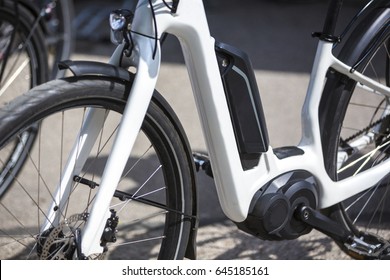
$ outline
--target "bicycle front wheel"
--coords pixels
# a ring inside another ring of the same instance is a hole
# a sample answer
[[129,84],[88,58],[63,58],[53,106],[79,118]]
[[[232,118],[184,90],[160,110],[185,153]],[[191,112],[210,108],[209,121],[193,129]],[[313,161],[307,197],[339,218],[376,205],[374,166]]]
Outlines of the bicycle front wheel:
[[[343,179],[363,172],[389,159],[390,153],[390,97],[379,93],[368,87],[360,84],[330,69],[321,105],[320,122],[322,129],[323,150],[327,169],[330,176],[335,180]],[[326,212],[368,246],[352,246],[338,242],[339,246],[353,258],[376,258],[389,257],[390,252],[381,252],[381,248],[385,242],[390,240],[390,176],[386,176],[379,183],[331,208]],[[388,28],[389,16],[387,11],[377,16],[370,17],[362,29],[356,29],[340,53],[340,59],[350,65],[354,65],[357,70],[385,86],[390,88],[390,29]]]
[[[23,168],[14,179],[6,194],[0,199],[0,259],[69,259],[74,257],[78,244],[76,233],[82,231],[95,196],[99,190],[100,179],[124,109],[129,85],[105,80],[78,80],[71,79],[53,81],[33,89],[27,95],[20,98],[0,113],[0,155],[9,153],[8,148],[13,139],[18,139],[25,129],[37,122],[42,122],[33,148],[29,151]],[[193,199],[192,190],[194,182],[193,165],[188,147],[178,129],[178,125],[153,98],[135,145],[115,194],[110,209],[113,215],[107,223],[106,231],[110,231],[109,236],[101,234],[106,253],[98,256],[86,256],[90,258],[131,259],[147,259],[151,258],[170,259],[183,258],[191,229]],[[60,179],[70,150],[73,144],[83,140],[77,138],[78,132],[89,108],[97,108],[105,111],[106,119],[90,155],[80,173],[76,174],[65,206],[53,205],[60,212],[60,220],[43,230],[42,226],[47,220],[47,214],[55,195],[56,187]]]

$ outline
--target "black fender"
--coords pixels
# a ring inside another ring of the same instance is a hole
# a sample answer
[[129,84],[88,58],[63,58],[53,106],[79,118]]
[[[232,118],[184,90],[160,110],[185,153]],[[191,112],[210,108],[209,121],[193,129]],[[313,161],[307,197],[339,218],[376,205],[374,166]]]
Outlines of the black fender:
[[[193,204],[191,216],[191,232],[187,246],[185,257],[191,259],[196,259],[196,238],[198,226],[198,200],[196,184],[195,167],[191,148],[184,130],[177,116],[170,105],[160,93],[155,89],[152,99],[164,112],[170,119],[175,126],[185,146],[186,154],[189,162],[192,162],[192,169],[191,173],[193,185],[192,190]],[[60,70],[69,70],[77,79],[88,78],[103,78],[124,83],[128,83],[130,89],[134,79],[134,74],[120,67],[105,63],[92,61],[75,61],[67,60],[59,63]]]
[[60,70],[68,70],[76,77],[104,77],[116,80],[125,82],[125,81],[133,83],[133,75],[125,69],[120,67],[105,63],[93,61],[77,61],[67,60],[59,62],[58,66]]
[[[360,13],[350,31],[347,39],[344,43],[338,57],[342,61],[347,64],[352,66],[353,69],[359,69],[359,65],[366,59],[372,56],[375,48],[380,42],[386,32],[390,27],[390,2],[386,0],[377,0],[379,1],[374,1]],[[363,46],[368,44],[366,43],[373,40],[372,44],[363,50]],[[359,54],[363,53],[363,55]]]

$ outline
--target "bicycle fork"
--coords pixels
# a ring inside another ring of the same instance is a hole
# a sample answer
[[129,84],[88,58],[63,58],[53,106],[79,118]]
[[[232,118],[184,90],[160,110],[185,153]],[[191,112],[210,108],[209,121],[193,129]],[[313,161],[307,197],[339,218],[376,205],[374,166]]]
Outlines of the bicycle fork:
[[[101,254],[104,248],[100,245],[103,232],[107,221],[110,217],[109,205],[117,187],[143,121],[153,94],[160,65],[160,52],[159,45],[153,60],[155,44],[153,39],[141,36],[137,40],[137,50],[143,51],[135,51],[137,74],[131,88],[127,103],[117,133],[115,140],[103,173],[99,188],[91,209],[80,237],[75,241],[82,244],[76,244],[79,248],[76,258],[84,258],[94,254]],[[93,108],[89,108],[80,132],[74,144],[55,195],[55,200],[51,206],[45,222],[40,232],[44,232],[52,226],[58,225],[62,213],[65,208],[74,181],[74,177],[79,175],[100,133],[106,118],[105,110]],[[116,66],[122,55],[123,46],[119,46],[109,62]]]

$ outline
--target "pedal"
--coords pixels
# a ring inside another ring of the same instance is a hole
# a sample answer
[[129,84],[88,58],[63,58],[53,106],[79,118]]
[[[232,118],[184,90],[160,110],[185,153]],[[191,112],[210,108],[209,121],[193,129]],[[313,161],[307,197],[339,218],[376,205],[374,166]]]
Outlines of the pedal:
[[360,236],[355,236],[353,233],[346,230],[339,224],[317,211],[307,206],[302,206],[296,210],[301,220],[314,228],[338,241],[343,242],[348,249],[350,254],[354,254],[356,258],[373,259],[390,259],[390,243],[387,241],[377,236],[370,234],[361,233]]
[[196,169],[197,173],[198,172],[201,170],[203,170],[209,177],[213,178],[213,174],[211,164],[208,155],[203,154],[199,153],[193,153],[193,157]]

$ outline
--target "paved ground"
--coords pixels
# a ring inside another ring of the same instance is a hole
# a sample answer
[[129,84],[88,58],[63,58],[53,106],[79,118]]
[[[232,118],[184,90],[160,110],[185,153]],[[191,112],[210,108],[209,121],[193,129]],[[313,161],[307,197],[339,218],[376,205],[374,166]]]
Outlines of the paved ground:
[[[311,38],[311,32],[320,31],[326,7],[324,1],[260,1],[256,0],[236,1],[208,0],[206,6],[212,34],[216,39],[236,46],[246,51],[252,59],[266,114],[272,146],[292,145],[298,143],[300,136],[300,111],[303,101],[317,41]],[[249,236],[237,230],[234,224],[227,220],[218,205],[213,181],[202,174],[199,174],[200,216],[200,226],[198,238],[198,258],[203,259],[342,259],[346,258],[329,238],[315,231],[297,240],[282,242],[265,242]],[[206,152],[196,112],[187,75],[178,44],[174,39],[169,38],[163,48],[163,65],[161,78],[158,83],[158,89],[172,103],[185,127],[194,150]],[[93,32],[83,32],[87,25],[79,26],[79,39],[75,56],[79,58],[106,60],[114,46],[103,42],[107,41],[108,28],[107,24],[99,24]],[[87,1],[81,1],[76,5],[78,13],[100,9],[102,15],[109,12],[114,4],[101,1],[94,2],[94,8],[87,6]],[[356,8],[356,1],[352,4],[348,1],[341,19],[341,27],[345,24],[346,20]],[[117,1],[120,7],[122,1]],[[88,33],[94,35],[85,37]],[[108,12],[102,10],[107,8]]]

